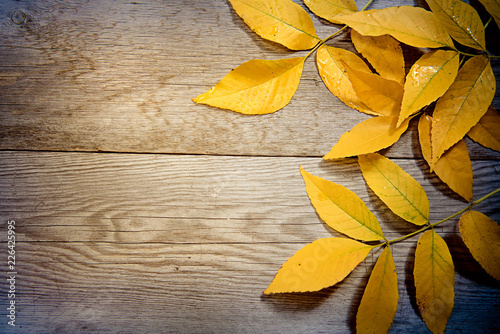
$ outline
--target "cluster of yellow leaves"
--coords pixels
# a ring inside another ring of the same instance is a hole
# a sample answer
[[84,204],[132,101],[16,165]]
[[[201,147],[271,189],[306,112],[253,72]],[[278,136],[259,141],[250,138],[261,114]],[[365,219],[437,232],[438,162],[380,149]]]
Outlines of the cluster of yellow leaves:
[[[490,109],[491,121],[498,122],[500,117],[490,105],[496,90],[496,83],[489,59],[485,54],[486,49],[483,25],[475,9],[459,0],[426,0],[432,12],[420,8],[403,6],[357,12],[337,19],[353,28],[352,40],[356,48],[371,64],[378,74],[359,69],[355,71],[344,61],[335,59],[336,63],[342,63],[341,70],[350,82],[350,88],[357,97],[350,102],[361,102],[359,110],[380,115],[377,124],[373,118],[362,122],[340,138],[338,142],[324,158],[335,159],[378,151],[393,144],[405,132],[412,117],[419,116],[419,138],[424,157],[434,172],[454,191],[468,201],[473,197],[472,185],[473,175],[467,147],[462,140],[473,129],[483,129],[483,135],[470,137],[484,146],[492,148],[500,139],[500,127],[486,129],[479,124],[487,121],[486,112]],[[431,49],[413,64],[405,77],[401,77],[401,69],[404,65],[403,54],[400,50],[400,42],[411,46]],[[460,54],[453,41],[484,53],[467,58],[461,57],[464,65],[460,66]],[[436,101],[432,118],[420,112]],[[367,50],[378,50],[376,58]],[[385,66],[378,64],[386,58]]]
[[[356,323],[357,333],[386,333],[391,326],[398,307],[398,289],[396,269],[390,245],[399,240],[387,240],[376,217],[356,194],[341,185],[308,173],[301,166],[300,170],[310,200],[317,213],[326,224],[349,238],[336,237],[319,239],[305,246],[283,264],[264,294],[317,291],[332,286],[346,278],[368,255],[373,248],[384,246],[370,277],[358,309]],[[432,228],[442,222],[429,224],[430,205],[426,192],[417,181],[396,164],[378,153],[370,153],[357,157],[364,178],[369,187],[387,206],[390,210],[403,219],[422,228],[413,234],[424,232],[418,241],[415,253],[414,278],[417,302],[422,318],[433,333],[443,333],[454,305],[454,264],[446,243]],[[482,213],[463,210],[459,225],[463,240],[478,263],[494,278],[500,279],[500,226]],[[383,241],[375,245],[365,242]]]
[[[397,165],[375,152],[391,146],[406,132],[412,119],[419,116],[418,133],[422,154],[433,172],[455,192],[468,201],[473,197],[473,173],[465,136],[489,148],[500,151],[500,116],[491,105],[496,89],[496,83],[485,41],[485,28],[476,10],[461,0],[426,0],[430,10],[409,6],[359,11],[354,0],[304,0],[304,4],[316,15],[335,24],[342,24],[351,29],[351,40],[358,54],[325,43],[337,33],[324,39],[317,36],[312,19],[300,5],[290,0],[229,0],[234,10],[254,32],[263,38],[279,43],[291,50],[311,50],[306,56],[272,60],[251,60],[235,68],[210,90],[194,98],[195,102],[247,114],[264,114],[276,112],[287,105],[297,91],[305,60],[315,51],[318,71],[327,89],[348,106],[361,112],[374,116],[360,123],[344,134],[323,158],[329,160],[357,156],[364,178],[371,189],[396,215],[417,226],[424,226],[417,232],[423,232],[416,249],[414,274],[417,302],[423,319],[434,334],[443,332],[453,307],[454,293],[454,268],[451,256],[445,242],[433,229],[429,221],[429,201],[423,188]],[[358,196],[344,187],[310,174],[301,169],[308,195],[319,216],[332,228],[349,237],[320,239],[304,247],[285,263],[264,293],[316,291],[340,282],[377,246],[385,246],[372,272],[358,310],[357,327],[359,332],[387,332],[392,323],[398,304],[397,276],[389,242],[385,237],[377,219]],[[500,280],[500,226],[481,213],[470,211],[463,214],[459,222],[462,238],[474,257],[490,275]],[[421,49],[423,55],[407,70],[401,44]],[[479,0],[495,21],[500,26],[500,4],[493,0]],[[374,247],[366,242],[383,241]]]
[[[304,0],[305,5],[318,16],[336,24],[344,24],[351,28],[351,39],[357,51],[368,61],[369,65],[358,54],[328,45],[317,36],[312,19],[302,7],[290,0],[229,0],[236,12],[260,37],[279,43],[292,50],[312,50],[307,56],[272,60],[251,60],[234,69],[209,91],[193,99],[195,102],[248,114],[264,114],[274,112],[286,106],[297,90],[305,60],[315,49],[318,71],[327,88],[349,107],[377,117],[362,122],[343,135],[324,158],[328,160],[376,152],[394,144],[408,128],[411,118],[421,116],[419,136],[423,154],[432,171],[454,191],[468,201],[472,199],[473,173],[466,145],[462,141],[466,135],[484,146],[497,150],[500,145],[500,115],[490,106],[496,90],[496,83],[485,44],[485,29],[475,9],[461,0],[425,0],[432,11],[410,6],[391,7],[374,10],[358,11],[354,0]],[[401,43],[418,48],[426,48],[426,53],[412,65],[407,74]],[[499,2],[483,0],[484,6],[498,22],[500,8]],[[462,56],[455,43],[473,49],[476,55]],[[436,102],[432,118],[422,114],[422,110],[433,111],[428,106]]]

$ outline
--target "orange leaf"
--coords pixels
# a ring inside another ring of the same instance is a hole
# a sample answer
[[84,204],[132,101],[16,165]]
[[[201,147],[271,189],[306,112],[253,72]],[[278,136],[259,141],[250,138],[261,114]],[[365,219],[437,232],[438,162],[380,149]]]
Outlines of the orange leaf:
[[242,17],[246,24],[261,37],[281,44],[292,50],[305,50],[314,47],[320,40],[316,34],[314,25],[311,18],[303,8],[299,5],[290,0],[229,0],[237,14]]
[[305,58],[299,57],[295,58],[275,60],[251,60],[241,65],[229,73],[217,84],[211,89],[205,93],[193,99],[194,102],[231,110],[245,114],[263,114],[275,112],[287,105],[293,96],[299,84]]
[[422,186],[412,177],[396,164],[387,158],[377,153],[372,153],[365,155],[360,155],[358,158],[362,173],[368,185],[381,200],[397,215],[407,221],[417,225],[423,225],[428,222],[429,212],[429,201],[426,193]]
[[356,327],[357,333],[387,333],[391,326],[397,310],[399,294],[398,293],[398,285],[396,269],[392,254],[390,248],[386,247],[378,259],[365,289],[356,317]]
[[385,116],[381,116],[368,119],[355,126],[348,132],[342,135],[337,143],[328,154],[323,157],[325,159],[335,159],[376,152],[393,144],[398,141],[400,137],[408,128],[409,120],[408,118],[400,127],[396,127],[397,117]]
[[486,51],[485,42],[485,36],[484,27],[480,18],[476,10],[471,6],[461,0],[425,0],[434,14],[435,13],[453,39],[464,45],[481,50]]
[[419,134],[419,138],[424,158],[428,163],[432,171],[455,192],[468,201],[472,200],[473,192],[473,175],[472,164],[468,152],[467,146],[463,140],[460,141],[443,154],[441,158],[433,165],[432,164],[430,139],[432,118],[424,114],[420,119],[418,127]]
[[392,36],[401,42],[416,47],[427,47],[434,48],[447,47],[454,48],[453,41],[443,27],[436,16],[432,13],[422,8],[410,6],[402,6],[398,7],[391,7],[380,9],[369,10],[339,17],[338,20],[354,29],[363,35],[370,36],[379,36],[387,34]]
[[479,121],[467,134],[471,139],[484,146],[497,151],[500,151],[500,116],[494,108],[490,106],[485,114]]
[[477,124],[490,105],[496,90],[496,81],[489,60],[484,56],[475,56],[467,61],[460,70],[455,81],[444,95],[438,101],[434,113],[431,134],[432,142],[433,162],[435,163],[447,149],[463,138],[472,127]]
[[351,39],[357,51],[361,53],[370,63],[377,72],[384,78],[396,81],[403,85],[405,78],[405,63],[402,49],[399,42],[389,35],[377,36],[364,36],[352,29],[351,32]]
[[354,193],[343,186],[310,174],[300,167],[301,175],[302,175],[306,186],[306,190],[313,206],[320,217],[332,228],[353,238],[365,241],[376,241],[384,238],[380,225],[377,219],[360,198]]
[[379,115],[372,111],[365,105],[364,105],[356,94],[346,73],[345,63],[348,63],[362,71],[371,72],[369,68],[364,61],[355,54],[349,51],[343,49],[322,45],[317,51],[317,65],[321,78],[331,93],[337,97],[348,106],[365,113]]
[[343,238],[323,238],[315,241],[305,246],[283,264],[282,268],[278,272],[270,285],[263,294],[298,292],[318,291],[324,288],[329,287],[343,280],[358,264],[364,260],[373,247],[351,239]]
[[461,217],[459,223],[460,233],[464,242],[477,262],[486,270],[486,272],[496,279],[500,281],[500,226],[494,221],[482,213],[475,211],[467,211]]
[[438,50],[424,54],[419,60],[414,63],[407,76],[404,88],[404,93],[398,125],[405,119],[422,108],[428,105],[443,95],[451,85],[455,79],[457,75],[459,67],[459,54],[454,51],[448,51]]
[[400,110],[403,93],[403,85],[395,81],[384,78],[376,74],[358,70],[345,63],[347,74],[356,93],[363,103],[371,109],[381,115],[388,116],[397,116]]
[[354,0],[304,0],[305,5],[314,13],[320,17],[325,19],[331,22],[337,24],[341,24],[335,19],[337,16],[349,14],[357,11],[357,7]]
[[429,230],[422,234],[418,241],[415,254],[414,275],[417,302],[421,315],[427,326],[434,333],[443,333],[454,305],[454,289],[455,277],[454,267],[451,255],[445,241],[433,230]]

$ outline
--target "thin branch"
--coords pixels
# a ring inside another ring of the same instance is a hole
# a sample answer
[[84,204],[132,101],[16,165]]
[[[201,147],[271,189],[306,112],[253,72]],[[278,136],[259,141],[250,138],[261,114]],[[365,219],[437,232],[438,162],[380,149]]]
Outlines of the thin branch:
[[427,225],[422,228],[418,230],[396,239],[391,240],[383,243],[378,246],[381,246],[386,243],[390,244],[402,241],[412,237],[421,233],[429,229],[439,225],[445,222],[458,216],[477,205],[483,201],[496,194],[500,192],[500,187],[479,199],[470,203],[470,204],[463,209],[448,217],[435,223]]

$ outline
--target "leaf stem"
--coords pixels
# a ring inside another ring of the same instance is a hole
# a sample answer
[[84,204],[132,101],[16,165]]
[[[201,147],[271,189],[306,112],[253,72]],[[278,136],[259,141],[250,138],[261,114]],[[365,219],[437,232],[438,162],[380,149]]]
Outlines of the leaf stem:
[[[321,46],[324,45],[327,41],[336,36],[348,27],[349,26],[345,25],[337,31],[331,35],[320,41],[305,57],[306,58],[307,58],[315,51]],[[371,0],[360,10],[362,11],[366,10],[374,1],[375,0]]]
[[304,59],[306,59],[315,51],[321,46],[324,44],[324,40],[322,40],[316,44],[313,49],[312,49],[308,52],[306,56],[304,56]]
[[466,53],[468,52],[461,51],[455,48],[454,51],[455,51],[462,55],[472,57],[478,56],[478,54]]
[[491,22],[493,18],[491,15],[488,20],[484,25],[484,29],[486,30],[486,29],[489,25]]
[[374,1],[375,0],[371,0],[360,10],[362,11],[366,10]]
[[472,202],[467,206],[463,209],[448,217],[433,224],[429,224],[418,230],[403,236],[399,238],[384,242],[377,246],[381,246],[385,244],[390,244],[402,241],[412,237],[421,233],[429,229],[439,225],[443,223],[460,215],[466,211],[471,209],[483,201],[496,194],[500,192],[500,187],[477,200]]
[[343,27],[331,35],[329,36],[317,43],[315,47],[309,51],[309,53],[304,57],[307,58],[315,51],[320,47],[325,44],[328,40],[334,37],[340,33],[347,28],[347,25],[344,25]]
[[323,44],[330,39],[341,33],[341,32],[347,28],[347,25],[344,25],[343,27],[331,35],[321,41],[322,45]]

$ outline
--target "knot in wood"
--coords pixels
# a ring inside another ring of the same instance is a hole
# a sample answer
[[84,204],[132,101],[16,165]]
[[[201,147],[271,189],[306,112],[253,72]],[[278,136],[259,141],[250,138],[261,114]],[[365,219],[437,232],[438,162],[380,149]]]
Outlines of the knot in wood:
[[26,15],[23,11],[19,10],[16,10],[11,13],[11,21],[18,25],[22,25],[25,21],[27,16]]

